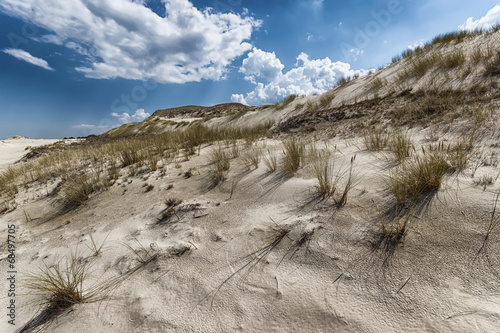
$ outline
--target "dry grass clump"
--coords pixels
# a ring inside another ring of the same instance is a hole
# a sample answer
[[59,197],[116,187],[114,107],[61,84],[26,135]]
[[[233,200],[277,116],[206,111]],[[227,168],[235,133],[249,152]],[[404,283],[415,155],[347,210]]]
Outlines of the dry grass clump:
[[374,151],[379,152],[384,149],[387,145],[389,140],[389,136],[383,129],[378,127],[374,127],[369,130],[365,131],[363,138],[363,141],[366,149],[370,151]]
[[320,195],[323,199],[330,196],[336,192],[337,183],[334,179],[334,170],[333,163],[328,159],[318,159],[314,164],[314,169],[318,180],[319,188],[318,190]]
[[251,170],[252,167],[256,169],[260,166],[259,165],[261,158],[261,151],[255,148],[252,148],[243,155],[243,161],[245,165],[248,170]]
[[287,106],[294,101],[297,97],[297,95],[293,94],[291,94],[281,102],[276,104],[276,110],[284,109]]
[[500,75],[500,52],[497,53],[497,54],[486,62],[484,66],[485,68],[485,76],[495,76]]
[[444,56],[443,57],[439,63],[440,67],[442,67],[446,69],[450,69],[462,66],[466,61],[467,60],[462,50],[457,50]]
[[296,139],[292,136],[282,142],[283,146],[283,151],[284,155],[282,159],[282,171],[290,177],[293,177],[303,162],[305,147],[304,143],[300,139]]
[[264,163],[266,166],[269,172],[273,172],[277,170],[278,168],[278,161],[277,156],[275,151],[273,150],[268,149],[267,151],[267,155],[264,155],[263,157]]
[[321,109],[325,109],[325,108],[329,107],[332,101],[335,97],[336,96],[330,93],[326,93],[321,96],[319,104]]
[[227,180],[227,174],[230,168],[230,158],[228,153],[220,146],[217,148],[212,150],[210,157],[210,163],[212,164],[212,168],[209,171],[209,177],[210,181],[214,186],[218,185],[222,181]]
[[13,206],[12,203],[15,199],[16,196],[19,191],[19,189],[16,183],[17,181],[18,175],[15,169],[10,166],[0,174],[0,213],[6,212]]
[[[339,206],[344,206],[347,202],[348,195],[355,184],[353,169],[354,163],[356,156],[353,156],[350,161],[350,165],[348,170],[339,170],[335,171],[333,162],[328,158],[318,158],[313,165],[318,181],[318,191],[322,199],[332,197],[335,203]],[[340,186],[340,181],[347,177],[343,189]]]
[[470,137],[461,139],[454,143],[445,146],[442,142],[435,146],[430,146],[429,149],[437,152],[442,154],[447,162],[450,166],[453,171],[462,171],[468,166],[471,153],[473,149],[475,137],[475,133],[472,133]]
[[30,291],[30,294],[41,297],[42,303],[47,308],[55,311],[65,309],[77,303],[92,302],[103,299],[103,295],[97,295],[97,290],[89,289],[88,292],[84,292],[84,283],[89,277],[90,261],[77,257],[75,253],[51,266],[47,265],[41,267],[38,273],[28,275],[25,286]]
[[87,174],[82,174],[66,181],[62,191],[62,196],[63,204],[64,208],[68,209],[75,208],[81,205],[88,200],[91,194],[96,190],[97,190],[98,186],[95,180]]
[[395,198],[398,205],[404,206],[408,201],[413,202],[419,201],[423,195],[439,189],[444,176],[448,172],[453,168],[446,159],[446,155],[442,151],[434,150],[423,150],[421,154],[416,155],[412,158],[408,159],[390,174],[389,181],[391,191]]
[[394,155],[395,158],[398,163],[402,163],[410,156],[413,145],[411,138],[400,131],[394,131],[391,135],[389,142],[389,146]]
[[446,146],[442,143],[435,146],[429,146],[428,149],[422,148],[422,153],[406,159],[396,170],[392,172],[389,178],[390,187],[398,205],[405,205],[409,201],[413,203],[419,201],[423,195],[439,189],[444,176],[450,172],[461,171],[465,169],[468,163],[473,140],[462,140],[454,144]]

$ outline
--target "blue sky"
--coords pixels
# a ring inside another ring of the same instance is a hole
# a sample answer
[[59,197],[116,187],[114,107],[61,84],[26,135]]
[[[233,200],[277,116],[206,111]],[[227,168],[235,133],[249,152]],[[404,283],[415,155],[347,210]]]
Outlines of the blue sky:
[[427,41],[438,34],[456,30],[490,26],[500,20],[500,5],[497,1],[377,0],[330,1],[326,0],[129,0],[1,0],[0,5],[0,139],[16,135],[38,138],[61,138],[65,136],[83,136],[104,131],[124,123],[142,120],[157,109],[185,105],[211,105],[233,101],[254,105],[276,102],[293,93],[298,95],[320,93],[332,88],[337,80],[345,75],[361,74],[390,62],[392,57],[409,47]]

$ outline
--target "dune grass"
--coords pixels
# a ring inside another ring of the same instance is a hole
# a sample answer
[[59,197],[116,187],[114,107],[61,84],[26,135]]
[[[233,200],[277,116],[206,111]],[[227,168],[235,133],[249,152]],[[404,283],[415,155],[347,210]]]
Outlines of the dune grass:
[[53,309],[64,309],[78,303],[93,302],[103,299],[103,295],[99,295],[95,289],[90,288],[86,291],[84,288],[84,284],[88,279],[90,275],[90,261],[77,256],[76,252],[56,263],[50,266],[46,264],[39,268],[39,272],[27,275],[25,288],[29,290],[29,294],[40,297],[42,304],[48,308]]
[[251,170],[251,168],[258,169],[261,158],[261,153],[259,149],[255,148],[251,148],[250,150],[244,153],[242,159],[247,169],[247,170]]
[[228,153],[220,146],[218,148],[214,148],[211,152],[209,158],[210,162],[212,166],[209,171],[209,179],[213,186],[217,185],[222,181],[227,180],[227,174],[230,168],[230,157]]
[[391,191],[398,205],[404,206],[409,202],[416,202],[420,200],[422,196],[430,192],[438,190],[446,173],[453,169],[452,165],[447,160],[443,150],[427,150],[423,149],[421,154],[417,154],[410,159],[408,159],[395,170],[392,171],[389,177],[389,183]]
[[381,127],[374,127],[364,132],[363,141],[365,148],[369,151],[381,152],[387,145],[389,140],[389,136]]
[[263,160],[265,165],[266,165],[268,172],[273,172],[277,170],[278,168],[278,159],[275,151],[270,149],[267,149],[267,154],[263,156]]
[[305,145],[300,139],[296,139],[292,136],[282,142],[283,148],[283,157],[281,163],[281,168],[284,173],[289,177],[293,177],[302,164],[304,159]]
[[[356,157],[356,155],[351,158],[349,168],[346,170],[335,170],[333,161],[329,158],[318,158],[313,164],[313,165],[318,183],[318,193],[322,199],[332,197],[337,206],[344,206],[347,202],[349,192],[351,191],[355,184],[355,176],[353,173],[353,168]],[[346,178],[343,188],[340,185],[344,178]]]
[[395,131],[390,134],[389,144],[388,144],[392,152],[397,163],[402,163],[410,156],[413,145],[411,138],[407,135],[400,131]]

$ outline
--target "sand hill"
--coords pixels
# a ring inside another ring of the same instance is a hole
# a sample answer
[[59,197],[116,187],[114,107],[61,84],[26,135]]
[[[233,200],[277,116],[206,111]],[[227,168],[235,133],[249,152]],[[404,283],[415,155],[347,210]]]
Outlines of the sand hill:
[[[254,107],[230,104],[208,108],[194,107],[160,110],[141,123],[124,125],[101,136],[68,145],[57,144],[36,149],[20,163],[14,164],[33,143],[16,140],[16,149],[0,149],[3,164],[0,179],[0,208],[1,234],[16,236],[1,246],[2,280],[11,279],[16,296],[7,296],[9,285],[3,283],[1,320],[6,332],[383,332],[500,332],[500,216],[496,208],[499,197],[500,30],[486,33],[456,33],[440,36],[424,47],[395,58],[392,64],[367,76],[342,80],[333,90],[319,96],[291,96],[277,105]],[[3,324],[11,320],[10,300],[15,300],[15,326]]]

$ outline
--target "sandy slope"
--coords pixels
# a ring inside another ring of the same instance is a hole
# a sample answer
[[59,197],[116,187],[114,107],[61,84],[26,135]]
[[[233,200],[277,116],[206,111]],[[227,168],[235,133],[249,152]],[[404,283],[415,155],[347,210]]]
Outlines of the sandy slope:
[[17,161],[21,158],[27,153],[26,148],[29,147],[34,147],[51,144],[60,140],[46,139],[30,139],[22,137],[15,137],[0,141],[0,170]]
[[[121,178],[109,191],[99,194],[75,211],[58,216],[56,203],[39,188],[30,188],[18,198],[22,208],[0,216],[2,236],[6,234],[6,224],[16,223],[18,239],[17,257],[20,281],[44,262],[51,264],[75,250],[92,262],[92,276],[85,287],[103,286],[113,278],[123,277],[106,295],[107,300],[75,306],[49,325],[49,332],[420,332],[494,332],[500,330],[499,263],[500,235],[494,233],[486,250],[478,254],[489,219],[495,186],[485,189],[472,186],[472,180],[466,173],[448,178],[429,206],[414,216],[404,242],[391,251],[377,246],[380,211],[388,200],[383,178],[391,164],[388,153],[371,153],[363,150],[360,140],[330,140],[330,148],[337,146],[336,165],[344,168],[355,153],[358,182],[345,207],[336,208],[331,200],[319,200],[316,194],[316,180],[311,166],[301,169],[295,178],[287,178],[277,173],[268,173],[262,162],[257,170],[247,171],[240,160],[233,159],[229,179],[241,179],[230,200],[231,182],[226,182],[213,189],[207,188],[207,154],[212,147],[202,148],[201,155],[152,173],[129,178],[123,168]],[[17,320],[21,326],[40,311],[34,296],[19,297]],[[170,197],[184,199],[173,217],[164,223],[157,219],[165,208],[164,200]],[[141,243],[155,258],[143,266],[129,246],[140,252]],[[98,243],[106,241],[102,255],[91,257],[89,232]],[[272,248],[265,249],[283,230],[290,231]],[[481,167],[477,174],[498,172],[497,166]],[[260,147],[272,147],[277,141],[266,140],[259,143]],[[186,179],[182,174],[192,167],[193,177]],[[145,183],[156,186],[149,192],[145,192]],[[2,310],[0,320],[3,325],[7,320]],[[138,267],[142,269],[127,276],[131,269]],[[423,141],[423,134],[417,133],[415,137]]]

